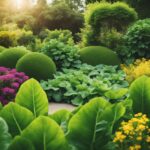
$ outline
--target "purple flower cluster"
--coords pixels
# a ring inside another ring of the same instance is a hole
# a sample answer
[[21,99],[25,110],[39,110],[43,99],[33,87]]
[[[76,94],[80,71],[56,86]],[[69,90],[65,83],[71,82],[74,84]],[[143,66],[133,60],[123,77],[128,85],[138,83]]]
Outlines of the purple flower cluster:
[[14,100],[14,99],[19,88],[21,84],[29,78],[30,77],[26,76],[23,72],[17,72],[16,69],[11,69],[3,67],[0,67],[0,102],[4,105],[5,105],[10,101]]

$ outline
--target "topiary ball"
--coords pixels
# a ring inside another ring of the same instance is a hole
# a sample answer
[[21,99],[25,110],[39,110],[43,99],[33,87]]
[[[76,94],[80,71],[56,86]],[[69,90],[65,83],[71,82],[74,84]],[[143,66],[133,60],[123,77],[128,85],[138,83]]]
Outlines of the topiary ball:
[[55,64],[51,58],[43,54],[35,52],[31,53],[30,53],[22,57],[18,62],[16,66],[17,71],[20,71],[25,73],[30,77],[32,77],[38,80],[46,80],[53,77],[53,75],[56,71],[56,67]]
[[115,53],[111,50],[105,47],[99,46],[88,46],[90,47],[86,47],[80,50],[79,52],[82,62],[92,65],[104,64],[107,65],[118,65],[120,64],[120,60],[117,55],[116,53]]
[[9,68],[15,68],[16,65],[18,60],[23,56],[29,52],[31,51],[20,49],[16,49],[12,48],[14,49],[8,49],[4,51],[0,54],[0,66],[3,66]]

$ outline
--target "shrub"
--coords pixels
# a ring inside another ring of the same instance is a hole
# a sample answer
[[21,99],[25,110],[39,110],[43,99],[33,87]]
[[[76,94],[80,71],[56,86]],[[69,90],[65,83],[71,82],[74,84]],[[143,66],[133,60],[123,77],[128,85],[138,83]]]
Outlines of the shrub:
[[45,43],[45,44],[42,49],[41,52],[45,54],[53,59],[58,69],[61,70],[63,68],[73,68],[77,66],[77,65],[81,63],[80,62],[78,51],[79,51],[78,47],[65,44],[55,39],[53,40],[48,41],[50,42]]
[[0,46],[0,53],[4,51],[5,49],[6,51],[6,48],[2,46]]
[[105,32],[103,31],[108,31],[112,29],[112,28],[116,29],[116,31],[120,32],[124,32],[129,25],[137,19],[137,13],[133,10],[135,9],[130,8],[127,4],[120,2],[112,3],[114,4],[104,2],[100,3],[96,2],[98,3],[89,4],[87,7],[87,9],[85,12],[85,29],[83,30],[83,34],[82,38],[84,43],[82,44],[87,45],[93,45],[98,44],[96,45],[101,45],[101,34],[102,36]]
[[122,122],[120,127],[118,131],[115,134],[115,136],[113,142],[117,144],[116,150],[117,149],[123,149],[121,148],[127,149],[131,149],[129,150],[136,149],[136,150],[143,149],[149,149],[150,135],[149,137],[150,125],[150,121],[148,117],[144,114],[140,113],[136,114],[135,114],[133,118],[126,122],[124,121]]
[[130,83],[139,77],[143,75],[150,76],[150,60],[147,60],[143,58],[144,59],[139,59],[134,62],[135,63],[128,65],[130,66],[124,65],[122,65],[122,68],[123,70],[126,74],[126,80]]
[[53,39],[55,39],[66,44],[68,44],[73,45],[74,43],[73,37],[71,31],[67,30],[50,30],[46,29],[44,33],[44,30],[43,33],[42,31],[40,35],[42,39],[45,39],[44,42],[47,42]]
[[0,45],[7,48],[11,46],[13,46],[12,34],[7,31],[0,31]]
[[[50,101],[51,100],[58,102],[63,102],[72,103],[75,105],[80,105],[85,103],[90,99],[94,97],[101,96],[105,96],[105,92],[116,89],[116,94],[119,89],[128,87],[128,84],[126,80],[125,82],[125,73],[121,70],[120,70],[115,66],[109,66],[103,65],[93,66],[85,64],[81,65],[76,69],[65,69],[64,68],[62,72],[57,72],[53,80],[44,81],[40,81],[43,88],[46,92]],[[116,97],[118,98],[114,98],[116,103],[121,97]],[[111,97],[110,99],[108,98],[111,102]]]
[[124,47],[122,51],[121,50],[120,55],[122,55],[122,58],[126,59],[130,59],[133,60],[139,58],[145,57],[146,58],[150,58],[150,19],[146,19],[144,20],[140,20],[138,21],[133,25],[129,28],[125,36],[124,37]]
[[99,46],[88,46],[90,47],[86,47],[80,50],[80,55],[82,62],[92,65],[104,64],[109,65],[118,65],[120,64],[120,60],[117,55],[117,54],[112,51],[109,49],[105,47]]
[[20,72],[18,72],[14,69],[4,68],[6,67],[0,67],[0,102],[4,105],[8,103],[10,101],[14,100],[16,94],[20,86],[24,81],[28,79],[28,75],[27,77],[24,73]]
[[23,49],[19,48],[11,48],[13,49],[9,48],[11,49],[6,50],[0,54],[0,66],[4,66],[10,68],[15,68],[16,65],[18,60],[23,56],[29,52],[29,51],[24,49],[23,47]]
[[38,53],[32,52],[34,53],[30,53],[21,58],[18,62],[16,66],[17,71],[25,72],[29,77],[32,77],[38,80],[46,80],[53,77],[54,73],[56,72],[56,68],[54,62],[53,63],[52,59],[45,55],[40,53]]

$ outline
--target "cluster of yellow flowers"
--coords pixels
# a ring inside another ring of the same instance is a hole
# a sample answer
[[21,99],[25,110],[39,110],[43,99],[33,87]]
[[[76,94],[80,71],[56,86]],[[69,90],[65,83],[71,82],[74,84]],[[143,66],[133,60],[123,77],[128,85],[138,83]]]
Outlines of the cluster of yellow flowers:
[[139,113],[137,114],[135,114],[134,118],[133,118],[127,122],[123,121],[121,124],[121,128],[120,126],[119,131],[116,132],[115,135],[113,142],[117,144],[118,148],[121,150],[142,150],[144,146],[144,148],[148,149],[146,150],[150,149],[150,121],[145,114]]
[[150,60],[147,60],[144,58],[140,59],[137,59],[134,63],[129,65],[130,66],[122,65],[121,66],[121,67],[126,74],[127,75],[126,80],[130,83],[136,79],[137,78],[143,75],[145,75],[150,76]]

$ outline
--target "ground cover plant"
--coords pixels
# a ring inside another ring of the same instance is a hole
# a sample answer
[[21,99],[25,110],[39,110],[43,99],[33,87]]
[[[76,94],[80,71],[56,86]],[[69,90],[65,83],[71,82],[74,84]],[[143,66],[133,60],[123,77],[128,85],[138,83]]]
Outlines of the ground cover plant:
[[[105,96],[105,93],[110,90],[115,90],[111,92],[114,93],[120,90],[128,87],[128,83],[125,79],[125,73],[121,70],[119,70],[117,66],[109,66],[103,65],[93,66],[85,64],[76,69],[64,69],[63,72],[58,72],[55,76],[53,80],[44,81],[40,81],[43,88],[46,92],[50,101],[62,102],[66,102],[75,104],[76,105],[80,105],[86,102],[91,98],[97,96]],[[118,99],[124,96],[123,92],[118,98]]]

